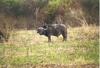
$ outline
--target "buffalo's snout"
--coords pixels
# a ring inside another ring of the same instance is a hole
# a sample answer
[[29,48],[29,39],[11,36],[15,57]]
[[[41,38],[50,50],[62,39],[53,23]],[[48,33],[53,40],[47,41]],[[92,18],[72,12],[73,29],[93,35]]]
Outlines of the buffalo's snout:
[[39,27],[37,30],[37,34],[38,33],[41,35],[43,35],[44,31],[44,28],[43,27]]
[[37,29],[37,33],[40,33],[38,31]]

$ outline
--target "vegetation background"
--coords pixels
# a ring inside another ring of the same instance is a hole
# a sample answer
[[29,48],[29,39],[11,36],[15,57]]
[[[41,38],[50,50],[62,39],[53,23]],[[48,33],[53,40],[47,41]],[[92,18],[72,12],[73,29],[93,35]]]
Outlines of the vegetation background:
[[[3,67],[12,68],[23,67],[21,68],[30,67],[36,68],[34,67],[41,68],[48,67],[55,68],[68,67],[70,68],[71,66],[73,67],[82,68],[80,67],[86,68],[90,67],[91,68],[98,68],[99,62],[99,0],[0,0],[0,30],[5,36],[8,41],[7,42],[2,39],[0,39],[0,64],[1,68]],[[68,28],[68,39],[66,42],[62,42],[62,36],[58,37],[60,38],[52,37],[53,40],[52,43],[48,43],[47,40],[48,39],[44,36],[41,36],[36,33],[36,29],[40,26],[42,26],[46,24],[53,24],[51,23],[56,23],[60,24],[61,23],[65,24]]]

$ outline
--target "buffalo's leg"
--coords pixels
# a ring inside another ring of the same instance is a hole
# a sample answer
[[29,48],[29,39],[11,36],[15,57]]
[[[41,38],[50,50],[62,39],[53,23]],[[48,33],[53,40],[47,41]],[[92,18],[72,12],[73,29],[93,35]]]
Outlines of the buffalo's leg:
[[48,42],[51,42],[51,36],[48,36]]
[[67,39],[67,35],[63,35],[63,41],[66,41]]
[[67,39],[67,31],[62,31],[63,41],[66,41]]

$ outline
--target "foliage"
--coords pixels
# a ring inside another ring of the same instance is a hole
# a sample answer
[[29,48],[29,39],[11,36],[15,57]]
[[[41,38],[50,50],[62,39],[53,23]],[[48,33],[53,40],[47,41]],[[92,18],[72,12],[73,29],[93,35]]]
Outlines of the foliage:
[[[27,0],[29,1],[25,0],[0,0],[0,12],[2,13],[6,13],[7,15],[11,15],[19,17],[22,16],[31,18],[30,17],[34,18],[33,19],[33,20],[37,20],[37,24],[42,24],[40,23],[41,21],[45,22],[50,23],[54,22],[59,15],[61,15],[60,18],[63,22],[61,23],[68,24],[70,25],[72,21],[73,25],[75,23],[77,25],[78,25],[80,24],[76,22],[78,22],[82,23],[83,22],[79,21],[79,19],[82,20],[84,20],[85,19],[87,23],[91,24],[92,22],[92,25],[95,21],[97,25],[99,20],[98,19],[99,11],[98,13],[99,9],[99,3],[98,1],[100,0],[75,0],[77,1],[71,0],[61,0],[63,1],[59,0]],[[82,14],[78,13],[80,14],[76,14],[74,17],[71,16],[75,14],[71,14],[71,12],[76,13],[80,12],[81,10]],[[37,16],[36,17],[37,7],[39,10],[37,14],[39,15]],[[54,20],[51,19],[52,17]],[[69,17],[69,19],[66,18]],[[50,19],[52,20],[51,22]],[[73,21],[72,20],[73,17]],[[36,24],[35,22],[34,24]],[[91,12],[88,12],[89,11]],[[84,16],[84,19],[83,18]],[[68,23],[65,23],[66,22]]]
[[98,25],[99,19],[98,20],[99,16],[99,0],[81,0],[82,6],[83,4],[83,9],[85,12],[85,17],[86,17],[88,22],[94,24],[91,22],[95,22],[93,23]]

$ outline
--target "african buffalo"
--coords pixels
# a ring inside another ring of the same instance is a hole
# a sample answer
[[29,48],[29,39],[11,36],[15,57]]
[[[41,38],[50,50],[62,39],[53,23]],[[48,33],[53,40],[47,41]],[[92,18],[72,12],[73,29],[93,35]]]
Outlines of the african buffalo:
[[41,34],[39,35],[44,35],[48,37],[48,42],[51,42],[51,36],[54,36],[59,37],[57,36],[62,35],[63,36],[63,40],[64,42],[67,38],[67,29],[65,25],[63,24],[49,24],[51,25],[46,25],[38,28],[37,31],[37,33]]

